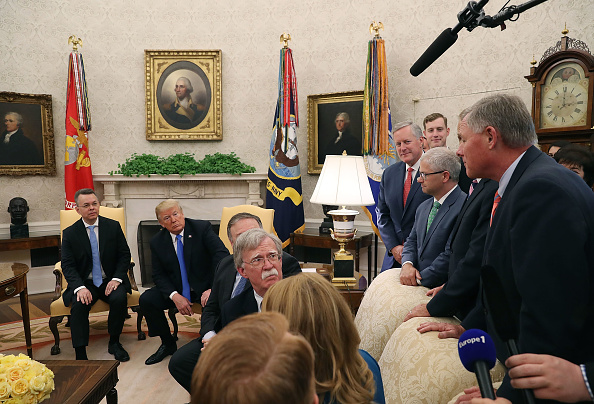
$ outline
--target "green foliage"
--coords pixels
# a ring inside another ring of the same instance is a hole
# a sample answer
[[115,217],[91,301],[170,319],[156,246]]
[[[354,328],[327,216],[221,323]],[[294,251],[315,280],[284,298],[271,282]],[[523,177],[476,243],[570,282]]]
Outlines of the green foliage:
[[206,155],[203,160],[196,161],[193,154],[187,153],[171,155],[165,158],[150,154],[141,154],[134,153],[122,164],[118,164],[118,170],[109,172],[110,175],[119,174],[130,177],[144,175],[161,175],[178,174],[183,177],[185,175],[192,175],[204,173],[217,173],[232,174],[251,173],[255,172],[255,167],[242,163],[234,153],[224,154],[218,152],[213,155]]

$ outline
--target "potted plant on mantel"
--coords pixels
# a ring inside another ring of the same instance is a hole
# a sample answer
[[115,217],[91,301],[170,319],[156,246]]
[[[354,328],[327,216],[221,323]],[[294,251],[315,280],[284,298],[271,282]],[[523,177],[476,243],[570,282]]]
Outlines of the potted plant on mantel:
[[152,175],[163,175],[178,174],[181,178],[185,175],[208,174],[218,173],[235,175],[245,173],[255,173],[255,167],[242,163],[234,153],[224,154],[218,152],[213,155],[206,155],[203,160],[197,161],[191,153],[176,154],[166,157],[162,157],[151,154],[140,154],[134,153],[122,164],[118,164],[118,170],[108,172],[110,175],[121,174],[128,177],[145,175],[149,177]]

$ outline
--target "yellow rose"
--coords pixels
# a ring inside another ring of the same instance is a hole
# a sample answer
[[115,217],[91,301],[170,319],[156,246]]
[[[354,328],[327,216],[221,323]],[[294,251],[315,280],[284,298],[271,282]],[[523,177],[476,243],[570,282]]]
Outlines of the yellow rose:
[[19,366],[20,367],[24,370],[28,370],[29,369],[31,364],[31,360],[28,358],[19,358],[15,360],[15,366]]
[[31,390],[37,393],[38,392],[44,391],[47,378],[43,376],[36,376],[30,380]]
[[8,382],[8,378],[6,374],[4,373],[0,373],[0,383],[7,382]]
[[15,396],[21,396],[26,393],[30,391],[30,387],[29,382],[25,379],[20,379],[18,380],[13,382],[11,386],[12,388],[12,395]]
[[22,400],[21,400],[18,398],[11,398],[7,400],[2,404],[23,404]]
[[0,363],[10,365],[11,365],[11,367],[15,360],[15,356],[13,355],[8,355],[1,358],[0,359]]
[[8,399],[12,391],[11,385],[9,383],[5,382],[0,382],[0,400]]
[[24,376],[24,370],[21,368],[16,366],[12,366],[14,367],[9,368],[7,372],[8,380],[12,382],[16,381],[20,379]]
[[30,391],[23,396],[21,398],[22,403],[25,404],[36,404],[38,401],[35,395],[33,395]]

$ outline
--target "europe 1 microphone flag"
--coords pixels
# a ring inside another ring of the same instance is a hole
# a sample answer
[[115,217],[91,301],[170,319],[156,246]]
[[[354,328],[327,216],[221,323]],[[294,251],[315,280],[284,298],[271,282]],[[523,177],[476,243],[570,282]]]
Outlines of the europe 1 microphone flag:
[[461,362],[468,371],[475,372],[482,398],[489,398],[494,400],[496,398],[494,392],[489,372],[495,365],[496,361],[496,353],[495,346],[490,336],[482,330],[476,329],[469,329],[460,336],[458,343],[458,350]]

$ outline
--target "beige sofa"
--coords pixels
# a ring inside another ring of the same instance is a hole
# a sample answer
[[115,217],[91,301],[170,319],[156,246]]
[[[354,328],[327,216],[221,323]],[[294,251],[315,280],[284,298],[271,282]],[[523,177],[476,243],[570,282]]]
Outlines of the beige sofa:
[[[459,359],[456,339],[439,339],[436,332],[421,334],[417,331],[418,324],[428,321],[458,323],[455,318],[415,318],[403,323],[404,318],[411,308],[422,302],[427,302],[430,298],[425,295],[428,288],[404,286],[399,283],[399,267],[382,272],[371,284],[363,299],[355,320],[361,337],[360,348],[369,352],[378,362],[381,370],[387,404],[447,403],[466,388],[476,385],[475,375],[464,368]],[[502,381],[505,371],[503,365],[498,363],[490,373],[494,382]]]

